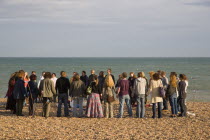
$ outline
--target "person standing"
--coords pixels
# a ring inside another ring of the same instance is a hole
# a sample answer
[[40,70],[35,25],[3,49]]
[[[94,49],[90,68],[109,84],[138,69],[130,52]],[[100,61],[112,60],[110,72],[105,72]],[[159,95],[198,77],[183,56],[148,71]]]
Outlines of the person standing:
[[171,110],[171,115],[172,113],[171,117],[176,117],[176,116],[178,113],[177,103],[178,91],[177,87],[178,87],[177,79],[175,75],[170,75],[170,84],[168,85],[168,89],[166,93],[166,97],[168,97],[170,102]]
[[[56,84],[57,78],[55,73],[52,73],[52,77],[51,80],[53,81],[54,85],[55,88]],[[55,103],[58,102],[58,99],[56,95],[54,97],[53,95],[53,100]]]
[[139,72],[138,74],[138,78],[135,80],[133,89],[133,93],[132,93],[134,97],[135,97],[137,102],[136,115],[137,118],[144,118],[145,112],[145,94],[147,86],[147,81],[146,81],[144,72]]
[[105,79],[104,71],[100,71],[98,78],[98,84],[101,91],[103,90],[103,87]]
[[152,118],[156,118],[156,103],[158,106],[158,118],[162,118],[162,104],[163,100],[159,93],[159,88],[162,87],[163,87],[163,86],[162,82],[158,73],[155,73],[153,76],[153,78],[150,83],[149,91],[148,92],[152,94],[151,96],[151,100],[153,105],[152,106],[153,114]]
[[29,94],[28,93],[29,101],[29,115],[35,115],[35,103],[37,102],[37,98],[39,93],[39,90],[37,86],[38,85],[36,81],[36,77],[37,79],[36,75],[31,74],[33,75],[30,76],[30,80],[27,87],[27,90]]
[[40,82],[40,86],[39,91],[40,89],[43,99],[43,117],[48,118],[49,116],[51,103],[53,99],[53,95],[56,95],[56,92],[53,81],[51,79],[51,74],[50,72],[46,72],[44,76],[44,79]]
[[94,80],[90,85],[92,89],[92,92],[88,97],[86,111],[86,115],[87,117],[98,118],[102,118],[103,116],[103,112],[101,103],[100,98],[102,94],[101,94],[102,92],[100,86],[99,87],[98,77],[99,76],[95,75]]
[[[70,87],[70,95],[73,101],[73,117],[83,117],[83,100],[86,95],[85,94],[86,87],[84,83],[84,81],[83,83],[80,79],[80,77],[77,73],[74,77],[74,80]],[[77,109],[77,104],[79,104],[79,112]]]
[[[166,76],[166,72],[162,71],[160,72],[161,74],[161,78],[165,92],[167,90],[168,84],[169,84],[168,79]],[[169,100],[167,96],[165,97],[163,97],[163,111],[167,111],[168,109],[168,100]]]
[[131,104],[134,105],[135,105],[136,100],[135,102],[135,100],[136,99],[131,96],[131,95],[133,91],[134,82],[136,78],[135,74],[133,73],[135,72],[130,72],[130,77],[128,79],[129,83],[130,81],[129,95],[131,100]]
[[93,80],[94,82],[95,70],[91,70],[90,73],[91,71],[91,75],[89,77],[88,86]]
[[68,92],[70,88],[70,83],[68,79],[65,77],[67,76],[65,71],[61,71],[60,73],[61,77],[57,79],[56,84],[56,90],[58,94],[58,104],[57,113],[57,117],[61,117],[61,112],[62,102],[64,105],[64,109],[65,117],[68,117],[69,116],[68,105]]
[[179,94],[179,102],[181,109],[181,114],[178,116],[182,117],[186,117],[187,115],[187,107],[185,103],[186,97],[187,97],[187,93],[188,81],[186,75],[182,74],[181,75],[180,73],[179,78],[180,79],[178,92]]
[[19,72],[18,74],[18,78],[16,82],[15,83],[13,92],[13,96],[16,101],[16,115],[19,116],[25,116],[22,113],[23,105],[25,98],[26,96],[27,98],[27,94],[26,89],[24,85],[24,80],[25,72]]
[[120,106],[119,109],[119,116],[117,117],[122,118],[123,116],[123,112],[124,112],[123,110],[124,106],[124,102],[126,102],[127,107],[129,116],[132,117],[132,113],[131,102],[129,94],[130,83],[129,80],[125,79],[127,78],[127,73],[125,72],[122,73],[122,78],[123,78],[119,83],[118,91],[119,95]]
[[113,74],[112,76],[112,70],[110,69],[108,69],[107,72],[108,75],[111,75],[112,78],[115,85],[115,78]]
[[80,77],[81,81],[83,81],[84,82],[86,87],[88,86],[88,76],[86,75],[86,71],[82,71],[82,75]]
[[109,73],[105,78],[105,83],[104,81],[102,96],[103,96],[103,100],[105,105],[104,114],[106,118],[113,118],[113,105],[114,99],[113,90],[115,90],[115,85],[112,77]]

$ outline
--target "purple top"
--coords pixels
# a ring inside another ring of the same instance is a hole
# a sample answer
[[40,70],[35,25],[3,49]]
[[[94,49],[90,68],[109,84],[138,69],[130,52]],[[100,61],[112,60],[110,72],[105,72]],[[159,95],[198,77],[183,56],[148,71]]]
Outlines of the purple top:
[[121,96],[129,94],[129,92],[130,82],[127,80],[121,80],[119,83],[120,93],[119,91],[119,96]]

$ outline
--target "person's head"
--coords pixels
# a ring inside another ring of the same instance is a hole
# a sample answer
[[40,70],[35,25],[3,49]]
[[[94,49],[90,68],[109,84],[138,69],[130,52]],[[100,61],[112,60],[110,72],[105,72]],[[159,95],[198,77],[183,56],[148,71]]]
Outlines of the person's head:
[[49,80],[52,76],[50,72],[45,72],[44,77],[44,79],[49,78]]
[[153,80],[157,81],[158,79],[159,81],[160,77],[158,73],[154,73],[156,74],[153,74]]
[[179,77],[180,80],[183,81],[187,80],[187,76],[184,74],[180,74]]
[[25,73],[25,71],[23,70],[19,70],[20,73]]
[[159,70],[156,72],[160,75],[162,71],[160,70]]
[[151,79],[153,79],[153,75],[156,73],[154,71],[150,71],[149,74]]
[[145,78],[145,73],[143,72],[139,72],[138,75],[138,77]]
[[175,75],[177,78],[177,73],[175,72],[171,72],[170,76],[173,75]]
[[122,79],[122,74],[119,74],[118,77],[120,79]]
[[165,77],[166,76],[166,72],[164,71],[161,72],[161,77]]
[[127,73],[125,72],[122,73],[122,78],[125,79],[123,78],[127,78]]
[[28,72],[25,72],[25,77],[28,77]]
[[74,75],[74,79],[75,81],[79,81],[80,77],[79,74],[75,74],[77,75]]
[[82,76],[85,76],[86,75],[86,71],[82,71]]
[[61,77],[66,77],[67,75],[65,71],[61,71],[60,73]]
[[177,87],[177,79],[175,75],[170,75],[170,85],[173,87]]
[[24,79],[25,75],[25,72],[18,72],[17,77],[21,79]]
[[36,73],[37,72],[33,71],[32,70],[31,75],[36,75]]
[[104,71],[100,71],[99,76],[104,77]]
[[42,74],[43,78],[45,74],[45,71],[43,71]]
[[78,72],[73,72],[73,76],[75,76],[77,73]]
[[92,73],[90,74],[95,74],[95,70],[92,69],[90,72]]
[[134,77],[134,72],[130,72],[130,77]]
[[108,74],[111,74],[112,72],[111,68],[110,70],[109,68],[107,71]]
[[54,73],[52,73],[52,78],[56,77],[56,74]]
[[31,82],[32,81],[36,81],[37,77],[36,75],[32,74],[30,77]]

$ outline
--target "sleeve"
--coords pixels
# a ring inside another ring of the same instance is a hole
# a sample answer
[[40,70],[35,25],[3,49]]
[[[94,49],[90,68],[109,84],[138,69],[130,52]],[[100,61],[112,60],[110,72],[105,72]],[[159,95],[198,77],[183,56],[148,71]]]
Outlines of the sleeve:
[[136,87],[137,80],[134,81],[133,90],[132,94],[134,94],[132,95],[136,94],[136,89],[137,85]]
[[115,78],[113,74],[112,77],[115,85]]
[[54,86],[54,82],[52,80],[51,82],[51,89],[53,94],[56,95],[56,91]]
[[55,87],[56,93],[58,91],[58,87],[59,85],[58,84],[60,79],[59,79],[57,80],[56,81]]
[[73,82],[70,86],[69,92],[69,96],[74,97],[72,96],[73,86],[74,88]]

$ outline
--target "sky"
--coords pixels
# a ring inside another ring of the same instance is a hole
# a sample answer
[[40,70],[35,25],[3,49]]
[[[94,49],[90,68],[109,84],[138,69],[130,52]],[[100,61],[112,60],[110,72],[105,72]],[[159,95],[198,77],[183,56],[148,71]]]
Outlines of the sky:
[[210,57],[210,0],[0,0],[0,57]]

